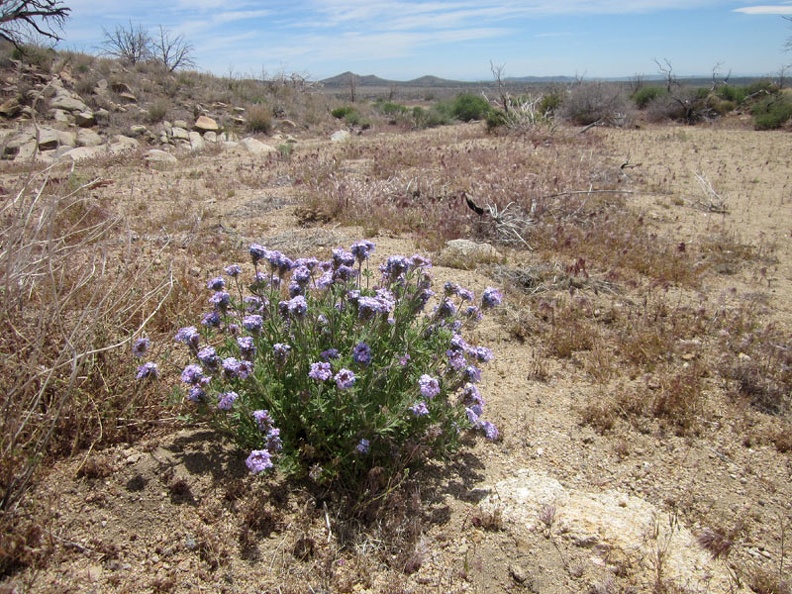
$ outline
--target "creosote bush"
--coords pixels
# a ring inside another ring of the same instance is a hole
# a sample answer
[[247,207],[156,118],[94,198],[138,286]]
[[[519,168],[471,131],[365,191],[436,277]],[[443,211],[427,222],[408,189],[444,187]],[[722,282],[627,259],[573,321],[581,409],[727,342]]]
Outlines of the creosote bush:
[[[349,252],[338,247],[329,261],[303,257],[295,261],[254,243],[249,249],[255,272],[246,284],[240,265],[225,267],[226,276],[209,280],[211,310],[204,315],[200,330],[193,326],[180,329],[175,339],[187,346],[196,361],[186,366],[180,376],[196,416],[210,419],[249,452],[247,467],[256,474],[277,466],[288,474],[305,477],[322,486],[341,485],[361,495],[405,469],[453,451],[466,430],[481,430],[490,440],[498,437],[496,426],[482,418],[484,401],[476,385],[482,376],[478,365],[493,358],[489,348],[469,345],[460,332],[477,323],[485,310],[495,307],[503,299],[497,289],[487,288],[476,306],[473,292],[449,281],[431,312],[423,311],[435,294],[431,289],[430,262],[421,256],[389,256],[377,279],[366,263],[375,245],[366,240],[355,243]],[[149,378],[148,363],[139,367],[138,378]]]

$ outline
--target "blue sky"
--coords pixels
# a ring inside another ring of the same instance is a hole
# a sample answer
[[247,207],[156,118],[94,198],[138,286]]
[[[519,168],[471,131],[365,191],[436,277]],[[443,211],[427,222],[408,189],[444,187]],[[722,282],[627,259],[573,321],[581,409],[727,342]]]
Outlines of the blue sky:
[[131,24],[155,32],[160,25],[192,42],[197,69],[221,75],[252,76],[296,71],[317,80],[347,71],[403,81],[429,74],[457,80],[491,80],[490,63],[503,66],[505,76],[563,75],[593,78],[658,74],[654,59],[670,62],[676,75],[710,74],[714,68],[737,75],[771,75],[792,61],[792,52],[783,51],[787,39],[792,37],[792,23],[781,16],[792,16],[792,1],[755,2],[700,0],[499,0],[270,0],[64,0],[72,10],[60,48],[99,53],[104,31]]

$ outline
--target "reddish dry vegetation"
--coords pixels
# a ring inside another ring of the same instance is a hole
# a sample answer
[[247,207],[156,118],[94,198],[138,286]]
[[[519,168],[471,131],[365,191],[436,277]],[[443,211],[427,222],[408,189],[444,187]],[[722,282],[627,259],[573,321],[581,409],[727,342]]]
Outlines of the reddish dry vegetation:
[[[531,591],[629,592],[648,587],[644,570],[623,560],[593,566],[588,551],[552,532],[555,511],[546,507],[540,519],[547,529],[528,542],[515,542],[501,513],[478,508],[481,493],[519,468],[532,467],[591,491],[613,488],[640,496],[679,519],[732,575],[734,591],[789,593],[792,353],[789,155],[792,141],[787,133],[758,133],[735,122],[718,126],[579,130],[541,124],[516,132],[489,135],[482,124],[456,125],[429,131],[370,130],[341,144],[300,137],[293,149],[263,158],[223,152],[183,155],[177,165],[153,168],[136,155],[38,171],[36,167],[6,166],[3,172],[2,312],[2,425],[0,569],[8,589],[23,591],[340,591]],[[469,443],[456,459],[371,490],[376,496],[347,510],[332,495],[281,479],[258,481],[243,473],[240,454],[204,428],[181,426],[182,405],[167,398],[182,356],[171,350],[174,329],[196,321],[204,307],[204,281],[244,255],[248,242],[260,242],[297,256],[349,244],[364,235],[375,241],[378,254],[425,252],[438,256],[448,240],[461,238],[493,244],[497,258],[446,261],[434,274],[477,288],[498,283],[509,295],[498,321],[480,328],[478,337],[496,350],[496,369],[482,383],[504,438],[496,444]],[[144,326],[166,364],[159,384],[136,384],[127,339]],[[657,592],[699,591],[670,581],[658,570],[650,585]]]

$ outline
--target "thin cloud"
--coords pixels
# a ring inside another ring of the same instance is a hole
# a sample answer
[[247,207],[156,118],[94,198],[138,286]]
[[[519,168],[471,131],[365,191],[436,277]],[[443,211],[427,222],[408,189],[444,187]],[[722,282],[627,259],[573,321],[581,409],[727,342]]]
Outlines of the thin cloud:
[[735,9],[733,12],[735,12],[752,15],[792,15],[792,5],[755,5],[757,6],[752,6]]

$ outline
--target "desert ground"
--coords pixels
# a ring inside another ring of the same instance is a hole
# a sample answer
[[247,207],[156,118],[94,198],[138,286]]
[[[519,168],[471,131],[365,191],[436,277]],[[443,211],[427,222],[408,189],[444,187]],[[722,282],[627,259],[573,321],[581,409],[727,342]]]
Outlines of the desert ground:
[[[625,128],[540,126],[517,133],[491,135],[480,121],[420,131],[377,125],[335,142],[326,134],[276,130],[256,138],[277,150],[289,137],[291,149],[254,154],[229,145],[177,151],[169,162],[151,161],[143,148],[112,156],[25,166],[7,162],[0,171],[7,201],[23,185],[80,191],[117,220],[109,244],[153,283],[170,279],[170,291],[148,327],[163,362],[159,383],[136,389],[131,357],[120,385],[144,392],[146,407],[121,414],[69,451],[49,458],[18,507],[16,566],[0,583],[2,592],[284,592],[790,593],[792,528],[792,342],[792,138],[788,130],[756,131],[740,116],[696,125],[639,123]],[[245,455],[205,423],[183,419],[186,404],[172,398],[181,362],[171,336],[204,308],[205,282],[231,263],[244,261],[253,242],[297,256],[322,255],[365,237],[376,244],[375,262],[394,254],[427,254],[437,285],[453,280],[478,292],[497,285],[506,295],[502,306],[473,331],[473,339],[495,352],[479,384],[501,438],[470,437],[451,459],[433,462],[403,478],[369,513],[350,514],[333,499],[280,475],[252,476],[244,466]],[[449,255],[447,240],[460,238],[491,246],[482,252]],[[481,217],[466,207],[462,192],[487,209]]]

